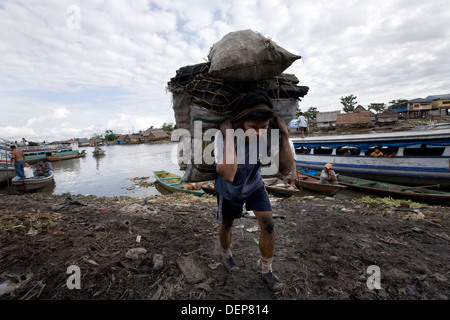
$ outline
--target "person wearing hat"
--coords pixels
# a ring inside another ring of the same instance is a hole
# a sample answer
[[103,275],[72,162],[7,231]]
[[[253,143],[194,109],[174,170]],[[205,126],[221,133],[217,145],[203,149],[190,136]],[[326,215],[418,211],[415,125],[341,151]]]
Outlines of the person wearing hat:
[[332,164],[328,163],[326,164],[325,164],[324,168],[321,173],[320,178],[320,183],[325,184],[329,183],[332,184],[338,184],[336,174],[331,168],[332,168]]
[[[280,134],[280,141],[278,157],[278,171],[283,175],[288,175],[295,162],[290,147],[288,130],[284,121],[273,113],[273,106],[271,100],[264,91],[256,90],[246,94],[232,113],[231,118],[222,123],[215,140],[215,152],[216,170],[215,189],[217,193],[217,201],[218,209],[217,218],[222,221],[219,233],[219,238],[222,251],[223,264],[229,272],[237,272],[239,268],[236,263],[231,252],[232,228],[234,220],[242,217],[244,203],[246,210],[252,210],[256,217],[260,227],[259,249],[261,256],[261,279],[266,282],[269,288],[274,291],[283,291],[284,284],[274,275],[272,268],[272,262],[274,250],[274,222],[272,214],[272,208],[260,173],[261,165],[259,157],[256,161],[252,161],[250,155],[255,153],[260,156],[260,140],[263,130],[271,131],[272,125],[278,127]],[[245,134],[245,148],[239,147],[234,138],[240,132]],[[255,132],[251,136],[246,133]]]

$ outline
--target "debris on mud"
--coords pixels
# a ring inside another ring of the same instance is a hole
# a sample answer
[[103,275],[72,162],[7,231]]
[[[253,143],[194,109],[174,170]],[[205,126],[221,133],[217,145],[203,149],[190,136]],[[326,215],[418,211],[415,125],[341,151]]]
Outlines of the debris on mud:
[[[222,267],[218,237],[220,223],[216,218],[216,198],[207,194],[202,197],[180,194],[134,198],[124,196],[104,197],[73,195],[45,195],[37,193],[22,195],[0,195],[0,300],[32,299],[173,300],[303,300],[330,299],[342,300],[359,299],[441,300],[450,298],[450,240],[448,207],[432,206],[415,206],[410,203],[391,203],[336,199],[332,201],[317,197],[271,198],[275,219],[275,242],[274,272],[285,284],[285,290],[275,294],[259,278],[258,224],[250,212],[234,223],[232,248],[235,259],[240,268],[239,273],[231,274]],[[373,266],[379,267],[379,289],[371,287],[368,282],[373,274],[367,271]],[[70,288],[73,275],[70,270],[79,270],[79,289]]]

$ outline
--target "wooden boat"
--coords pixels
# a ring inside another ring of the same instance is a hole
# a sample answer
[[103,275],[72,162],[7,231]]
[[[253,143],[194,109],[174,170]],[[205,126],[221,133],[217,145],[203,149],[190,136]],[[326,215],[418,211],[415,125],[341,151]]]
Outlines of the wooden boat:
[[214,183],[214,181],[206,181],[202,183],[202,189],[207,193],[212,194],[216,194]]
[[53,154],[49,156],[45,156],[47,157],[45,158],[51,162],[64,160],[78,158],[86,156],[86,154],[85,150],[82,150],[82,152],[75,151],[71,153],[62,154],[52,153]]
[[93,152],[93,155],[96,156],[100,156],[105,154],[105,150],[104,150],[100,148],[96,148]]
[[49,159],[49,161],[57,161],[58,159],[62,160],[73,156],[79,154],[77,142],[72,142],[69,144],[65,144],[51,145],[45,144],[43,145],[25,146],[19,148],[23,151],[26,158],[26,162],[30,164],[35,163]]
[[18,176],[15,176],[11,181],[12,185],[16,187],[17,189],[22,190],[34,190],[42,188],[53,181],[54,177],[53,171],[52,173],[50,170],[50,174],[47,176],[37,176],[20,180]]
[[15,175],[15,170],[13,166],[5,166],[0,164],[0,184],[7,182],[7,181],[12,179]]
[[351,188],[371,194],[375,194],[383,196],[389,196],[395,198],[409,199],[418,202],[423,202],[431,204],[439,204],[450,205],[450,192],[441,191],[430,189],[428,188],[438,188],[440,185],[416,186],[414,187],[401,185],[358,178],[347,176],[339,175],[339,183],[343,184]]
[[0,139],[0,152],[0,184],[7,181],[12,179],[15,175],[15,171],[13,163],[10,156],[11,151],[10,146],[7,145],[7,141],[3,139]]
[[[292,138],[291,140],[296,150],[295,156],[298,167],[321,170],[326,163],[331,163],[335,171],[348,176],[404,185],[415,186],[438,184],[445,188],[450,188],[450,129],[441,129],[437,130],[401,131],[393,133],[380,133],[349,135],[315,136],[303,138]],[[369,155],[375,147],[379,147],[385,155],[389,153],[391,157],[373,157]]]
[[301,195],[302,191],[295,187],[290,184],[286,187],[286,186],[282,179],[276,178],[265,178],[263,180],[266,190],[267,190],[273,193],[285,196],[300,195]]
[[333,196],[343,190],[347,188],[347,186],[340,184],[327,184],[319,183],[319,179],[318,176],[313,176],[299,172],[297,174],[297,178],[295,181],[296,186],[300,189],[302,188],[316,192],[321,193],[328,196]]
[[174,192],[183,192],[200,196],[204,195],[204,190],[200,188],[199,190],[194,190],[190,189],[193,185],[189,183],[181,181],[181,177],[175,174],[165,171],[155,171],[153,172],[157,182],[167,190]]

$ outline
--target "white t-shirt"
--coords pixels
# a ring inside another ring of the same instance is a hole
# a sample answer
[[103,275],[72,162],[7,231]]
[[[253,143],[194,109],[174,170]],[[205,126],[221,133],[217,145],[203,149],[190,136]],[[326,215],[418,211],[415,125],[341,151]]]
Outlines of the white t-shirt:
[[24,167],[25,178],[32,178],[34,176],[33,169],[30,167]]
[[308,126],[307,121],[307,119],[302,115],[300,116],[299,116],[297,120],[299,121],[299,127],[306,127]]
[[322,170],[320,177],[320,182],[323,182],[325,179],[331,177],[329,176],[333,176],[335,177],[336,175],[334,171],[335,170],[329,170],[328,174],[325,170]]

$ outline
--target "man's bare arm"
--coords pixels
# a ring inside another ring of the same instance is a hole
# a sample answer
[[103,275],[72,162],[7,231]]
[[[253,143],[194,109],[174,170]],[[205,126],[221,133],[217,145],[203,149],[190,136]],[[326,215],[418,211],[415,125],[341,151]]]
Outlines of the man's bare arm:
[[[216,170],[219,175],[227,182],[231,183],[234,181],[234,177],[237,171],[237,158],[234,143],[234,131],[229,129],[233,129],[231,121],[227,120],[220,125],[220,129],[222,133],[224,142],[224,148],[221,161],[216,164]],[[227,157],[230,159],[226,159],[228,154],[231,155]],[[232,160],[228,162],[227,160]]]
[[294,165],[295,161],[294,157],[291,150],[289,140],[289,135],[287,127],[284,121],[280,117],[276,115],[275,118],[277,124],[280,131],[281,137],[281,144],[279,152],[279,172],[284,175],[288,175],[291,171]]

